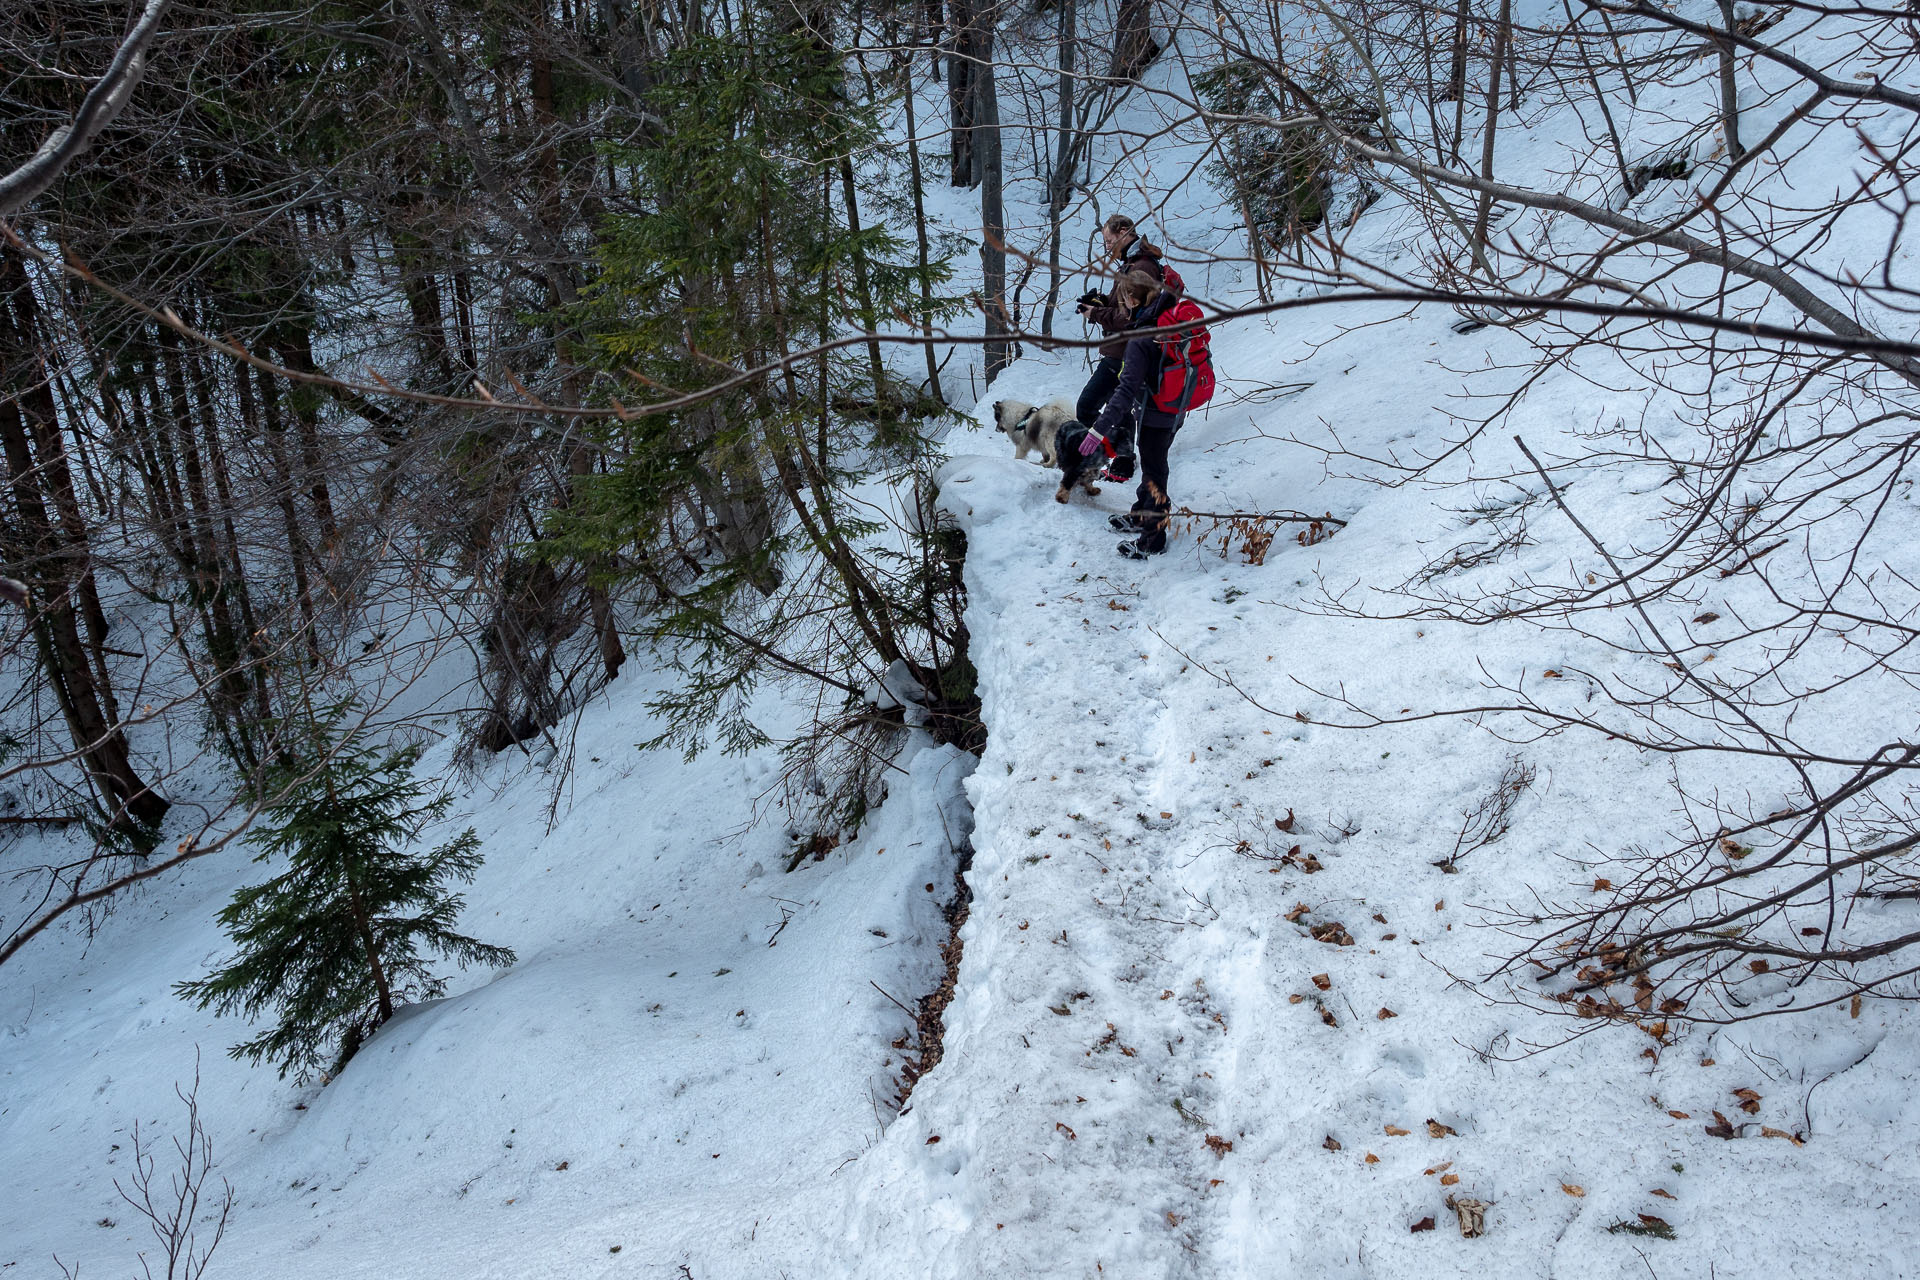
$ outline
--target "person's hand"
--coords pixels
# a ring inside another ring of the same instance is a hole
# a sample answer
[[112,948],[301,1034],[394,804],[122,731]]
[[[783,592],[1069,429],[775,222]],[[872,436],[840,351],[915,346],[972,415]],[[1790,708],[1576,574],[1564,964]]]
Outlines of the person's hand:
[[1088,430],[1080,442],[1079,451],[1082,456],[1090,456],[1103,450],[1106,443],[1105,437],[1092,430]]

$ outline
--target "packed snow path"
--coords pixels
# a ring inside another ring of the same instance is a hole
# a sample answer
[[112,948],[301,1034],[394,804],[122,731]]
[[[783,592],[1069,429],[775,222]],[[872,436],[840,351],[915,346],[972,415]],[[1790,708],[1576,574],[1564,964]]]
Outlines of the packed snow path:
[[[0,1205],[0,1275],[52,1275],[51,1254],[89,1274],[124,1274],[147,1235],[116,1197],[133,1119],[161,1142],[179,1133],[173,1085],[203,1068],[201,1102],[237,1211],[209,1278],[382,1276],[483,1278],[1194,1277],[1897,1277],[1918,1274],[1914,1009],[1893,1000],[1653,1041],[1619,1026],[1534,1054],[1590,1024],[1553,1018],[1464,989],[1512,945],[1478,908],[1580,893],[1619,851],[1657,839],[1674,820],[1661,762],[1588,735],[1512,744],[1456,719],[1352,734],[1312,689],[1338,689],[1385,711],[1475,703],[1482,678],[1551,666],[1601,671],[1627,660],[1548,632],[1341,619],[1308,609],[1322,585],[1401,583],[1461,537],[1453,493],[1325,481],[1310,454],[1275,438],[1325,420],[1365,451],[1432,430],[1460,362],[1507,336],[1452,336],[1447,315],[1420,313],[1397,326],[1388,377],[1322,330],[1222,331],[1221,362],[1255,370],[1312,347],[1287,373],[1312,387],[1290,401],[1219,406],[1183,432],[1174,456],[1175,498],[1211,510],[1331,507],[1354,524],[1315,548],[1280,538],[1260,567],[1178,536],[1165,558],[1122,562],[1105,519],[1129,494],[1053,503],[1054,477],[981,428],[955,436],[941,494],[968,531],[969,622],[990,738],[982,761],[921,743],[858,838],[784,876],[790,842],[777,819],[748,826],[779,759],[635,753],[663,675],[637,666],[580,716],[570,792],[550,810],[552,775],[514,755],[463,781],[462,811],[489,851],[464,915],[474,932],[520,951],[513,970],[463,975],[447,1000],[408,1009],[332,1085],[299,1089],[223,1056],[245,1028],[182,1006],[170,987],[227,952],[213,915],[257,870],[240,847],[126,898],[98,934],[52,933],[0,974],[0,1155],[17,1175]],[[935,986],[953,850],[972,822],[974,900],[942,1058],[898,1119],[886,1113],[911,999]],[[1540,777],[1504,839],[1440,871],[1462,819],[1520,753]],[[1588,417],[1590,389],[1564,382],[1538,386],[1515,424],[1545,449]],[[1581,553],[1570,527],[1546,518],[1493,574],[1560,572]],[[1581,509],[1616,531],[1635,527],[1632,477],[1582,476]],[[996,391],[1040,401],[1071,387],[1080,370],[1023,360]],[[1450,1194],[1487,1202],[1485,1236],[1463,1240],[1444,1202]],[[61,833],[13,846],[19,865],[58,856]],[[1232,676],[1278,715],[1256,709],[1197,664]],[[1737,1122],[1734,1141],[1707,1135],[1715,1110]],[[449,739],[425,763],[451,773]]]
[[[1011,458],[987,430],[956,439],[941,496],[969,533],[970,626],[991,741],[968,787],[975,806],[972,916],[942,1064],[919,1085],[910,1110],[856,1169],[840,1244],[853,1274],[955,1276],[1540,1276],[1753,1274],[1756,1268],[1880,1276],[1912,1273],[1903,1217],[1920,1187],[1894,1154],[1912,1116],[1874,1104],[1869,1073],[1850,1072],[1889,1032],[1882,1018],[1695,1033],[1657,1053],[1629,1027],[1542,1052],[1581,1026],[1481,998],[1453,980],[1484,973],[1501,943],[1472,909],[1580,875],[1564,859],[1592,836],[1616,847],[1666,814],[1641,810],[1660,784],[1643,758],[1590,741],[1546,742],[1528,750],[1561,811],[1591,814],[1596,829],[1571,834],[1520,814],[1510,839],[1442,873],[1461,815],[1499,774],[1513,748],[1460,722],[1351,734],[1311,723],[1328,708],[1289,678],[1326,689],[1347,681],[1396,706],[1473,692],[1476,654],[1498,664],[1526,640],[1315,616],[1273,606],[1310,597],[1319,575],[1395,574],[1423,556],[1397,529],[1434,516],[1428,497],[1347,490],[1366,513],[1325,547],[1300,547],[1284,532],[1261,568],[1177,537],[1171,553],[1141,566],[1117,558],[1105,515],[1126,508],[1131,487],[1057,506],[1052,472]],[[1198,506],[1323,507],[1329,493],[1297,470],[1224,468],[1207,449],[1230,429],[1199,427],[1175,446],[1175,497]],[[1739,1142],[1707,1137],[1702,1123],[1740,1103],[1742,1088],[1763,1099]],[[1804,1134],[1803,1095],[1823,1075],[1822,1140],[1804,1146],[1762,1134]],[[1487,1234],[1463,1239],[1449,1197],[1485,1202]],[[1295,719],[1261,712],[1200,665],[1235,677]]]

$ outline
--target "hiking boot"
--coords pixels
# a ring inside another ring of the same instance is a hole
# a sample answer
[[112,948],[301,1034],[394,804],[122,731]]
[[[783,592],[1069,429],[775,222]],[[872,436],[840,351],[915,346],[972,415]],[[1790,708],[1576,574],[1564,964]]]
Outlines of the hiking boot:
[[1164,553],[1166,549],[1164,544],[1156,547],[1143,546],[1140,538],[1120,543],[1117,548],[1118,553],[1123,557],[1131,560],[1144,561],[1150,556]]
[[1114,531],[1126,534],[1137,534],[1143,530],[1136,513],[1109,515],[1109,525]]

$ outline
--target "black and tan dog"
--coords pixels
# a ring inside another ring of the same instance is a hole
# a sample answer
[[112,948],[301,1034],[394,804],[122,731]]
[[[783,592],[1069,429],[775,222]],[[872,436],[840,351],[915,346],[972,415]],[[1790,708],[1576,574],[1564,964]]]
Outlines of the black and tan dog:
[[1000,401],[993,404],[997,427],[1013,443],[1016,459],[1024,459],[1029,452],[1037,451],[1043,464],[1060,469],[1061,480],[1054,499],[1065,504],[1076,486],[1093,496],[1100,492],[1097,483],[1103,463],[1113,456],[1111,445],[1084,456],[1079,449],[1089,429],[1074,417],[1074,403],[1064,396],[1038,406],[1015,400]]

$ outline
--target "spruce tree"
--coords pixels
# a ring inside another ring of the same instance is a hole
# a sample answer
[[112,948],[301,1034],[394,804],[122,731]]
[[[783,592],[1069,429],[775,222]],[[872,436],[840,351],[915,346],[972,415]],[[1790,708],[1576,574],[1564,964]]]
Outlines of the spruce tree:
[[[608,149],[609,160],[633,175],[633,196],[604,221],[598,276],[574,315],[606,382],[627,403],[709,383],[725,369],[779,368],[677,413],[582,425],[608,459],[605,473],[580,479],[573,503],[548,517],[542,554],[620,565],[619,575],[641,579],[655,597],[648,633],[684,678],[650,704],[662,732],[649,743],[698,751],[711,736],[733,751],[768,741],[747,714],[756,685],[768,676],[810,678],[845,695],[852,714],[864,685],[902,661],[926,684],[950,658],[953,616],[933,617],[915,575],[925,558],[853,491],[878,476],[929,484],[935,450],[919,425],[941,407],[886,371],[876,342],[857,340],[884,318],[920,313],[950,272],[945,260],[918,267],[905,240],[855,212],[854,160],[879,148],[878,107],[849,93],[845,58],[815,30],[749,7],[728,35],[695,35],[657,63],[647,103],[657,134]],[[795,352],[850,337],[844,347],[797,359]],[[957,300],[935,299],[935,314],[949,314]]]
[[239,950],[227,964],[201,979],[176,984],[177,993],[204,1008],[253,1017],[271,1009],[275,1025],[229,1049],[234,1058],[275,1061],[280,1073],[303,1082],[319,1069],[337,1073],[370,1033],[392,1017],[398,1004],[439,997],[447,984],[427,967],[429,953],[467,964],[509,965],[513,951],[484,943],[453,930],[464,899],[446,887],[449,881],[470,882],[482,861],[473,829],[427,852],[411,849],[420,832],[443,817],[452,799],[410,773],[418,752],[408,748],[381,753],[357,731],[335,732],[343,716],[337,711],[314,735],[311,749],[284,757],[267,782],[276,797],[247,838],[261,861],[284,860],[285,870],[264,883],[240,889],[218,918]]

